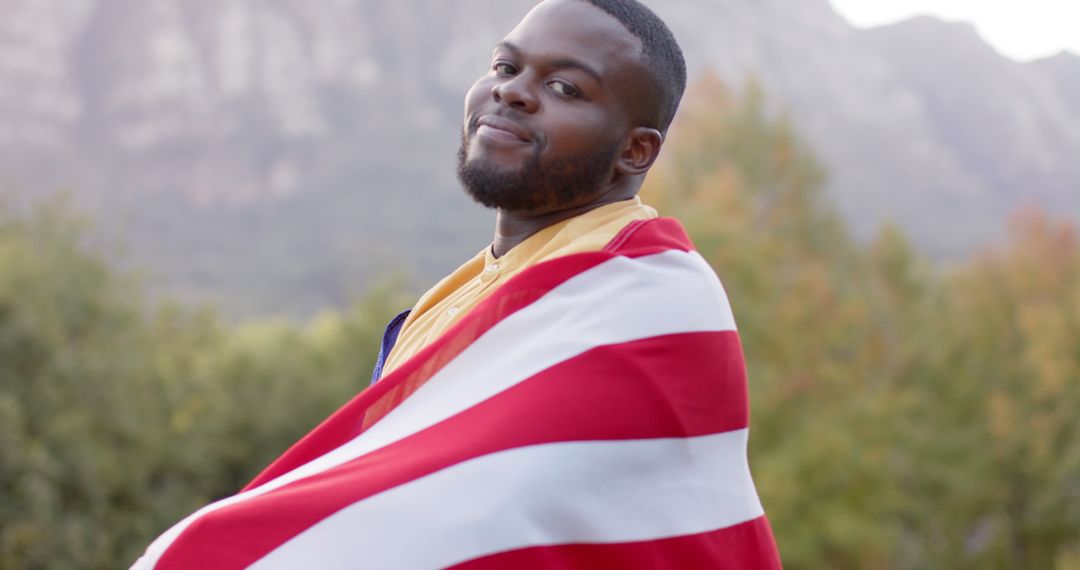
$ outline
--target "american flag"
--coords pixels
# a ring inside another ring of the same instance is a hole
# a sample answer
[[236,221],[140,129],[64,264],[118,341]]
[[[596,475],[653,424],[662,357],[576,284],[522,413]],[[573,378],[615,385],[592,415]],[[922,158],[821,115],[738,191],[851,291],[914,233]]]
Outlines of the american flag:
[[152,543],[133,568],[386,569],[677,568],[780,569],[780,560],[747,464],[748,409],[745,364],[731,309],[719,280],[675,220],[660,218],[632,223],[602,251],[570,255],[533,266],[507,282],[433,344],[357,396],[302,439],[236,495],[211,504],[185,518]]

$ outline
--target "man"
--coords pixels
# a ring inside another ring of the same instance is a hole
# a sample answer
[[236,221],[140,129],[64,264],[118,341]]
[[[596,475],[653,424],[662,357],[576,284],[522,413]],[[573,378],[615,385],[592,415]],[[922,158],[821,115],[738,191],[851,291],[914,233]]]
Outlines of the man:
[[746,465],[747,405],[741,349],[723,290],[676,221],[658,217],[635,197],[659,151],[685,85],[685,65],[673,36],[654,14],[633,0],[548,0],[540,4],[496,47],[490,71],[467,94],[458,175],[469,195],[498,212],[493,243],[426,294],[388,327],[373,384],[289,450],[237,495],[209,505],[163,534],[135,566],[142,568],[779,568],[778,556]]

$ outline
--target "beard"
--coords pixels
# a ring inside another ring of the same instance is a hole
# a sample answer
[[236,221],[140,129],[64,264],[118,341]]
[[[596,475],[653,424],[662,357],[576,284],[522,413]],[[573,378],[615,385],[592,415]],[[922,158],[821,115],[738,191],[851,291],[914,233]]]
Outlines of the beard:
[[582,197],[599,191],[609,173],[619,147],[618,141],[590,154],[583,154],[551,161],[545,165],[540,162],[540,148],[536,147],[535,152],[517,169],[498,168],[480,161],[469,161],[467,155],[468,139],[463,129],[461,145],[458,154],[457,175],[465,190],[475,201],[488,208],[510,211],[526,211],[557,210],[562,206],[574,204]]

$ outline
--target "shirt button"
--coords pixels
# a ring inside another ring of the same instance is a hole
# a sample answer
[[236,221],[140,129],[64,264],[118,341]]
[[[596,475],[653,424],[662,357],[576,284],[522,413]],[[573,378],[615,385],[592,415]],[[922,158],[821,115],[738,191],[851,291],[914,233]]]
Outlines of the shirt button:
[[452,307],[447,310],[447,315],[452,317],[458,313],[460,308],[456,307]]

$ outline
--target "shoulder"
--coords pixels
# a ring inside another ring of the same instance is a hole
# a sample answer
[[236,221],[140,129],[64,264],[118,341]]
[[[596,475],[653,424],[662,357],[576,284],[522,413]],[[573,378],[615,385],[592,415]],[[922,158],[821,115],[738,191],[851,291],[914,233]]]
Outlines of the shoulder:
[[677,219],[668,217],[659,217],[645,220],[637,220],[625,226],[605,247],[603,251],[613,254],[634,257],[670,250],[674,250],[686,252],[694,251],[694,245],[682,225]]

